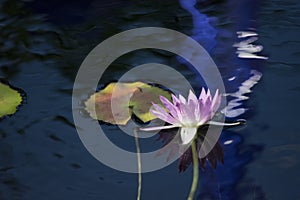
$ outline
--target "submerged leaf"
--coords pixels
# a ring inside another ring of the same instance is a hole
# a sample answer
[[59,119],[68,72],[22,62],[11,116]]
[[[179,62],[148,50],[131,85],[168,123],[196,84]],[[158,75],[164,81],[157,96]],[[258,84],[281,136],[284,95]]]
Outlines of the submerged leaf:
[[17,107],[21,104],[22,100],[22,96],[21,95],[17,90],[13,89],[7,85],[0,82],[0,118],[6,115],[11,115],[15,113],[17,109]]
[[147,122],[156,118],[156,117],[151,114],[149,110],[153,103],[160,103],[159,96],[161,95],[170,98],[170,93],[158,87],[152,86],[148,84],[141,82],[134,82],[132,83],[111,83],[102,90],[90,96],[90,97],[85,103],[86,109],[92,118],[109,123],[114,124],[125,125],[130,119],[133,112],[142,122]]

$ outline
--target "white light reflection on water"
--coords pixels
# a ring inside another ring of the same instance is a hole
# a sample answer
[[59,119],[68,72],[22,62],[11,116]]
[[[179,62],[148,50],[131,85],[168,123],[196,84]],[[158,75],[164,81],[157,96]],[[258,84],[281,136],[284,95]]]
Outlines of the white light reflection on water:
[[258,34],[252,31],[237,31],[237,37],[240,38],[249,38],[241,41],[242,42],[236,43],[232,46],[237,48],[236,53],[239,58],[258,59],[268,59],[268,57],[255,54],[260,52],[263,50],[263,46],[261,45],[255,45],[251,43],[255,42],[258,38]]
[[249,73],[251,74],[250,78],[243,82],[236,92],[232,93],[228,93],[223,96],[227,96],[234,97],[234,99],[229,101],[227,105],[221,112],[225,114],[225,116],[229,118],[233,118],[238,116],[244,113],[249,109],[245,108],[237,108],[243,104],[241,101],[247,100],[249,97],[244,95],[251,92],[251,88],[261,79],[262,75],[261,73],[255,70],[253,70]]

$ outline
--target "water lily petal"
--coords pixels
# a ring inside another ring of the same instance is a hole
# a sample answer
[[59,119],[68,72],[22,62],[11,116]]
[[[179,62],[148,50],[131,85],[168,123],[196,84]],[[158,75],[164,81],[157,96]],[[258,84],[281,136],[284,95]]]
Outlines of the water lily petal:
[[213,113],[211,114],[214,114],[216,112],[220,105],[221,101],[221,95],[219,95],[219,90],[217,89],[213,99],[212,102],[211,108]]
[[181,121],[182,121],[183,117],[181,111],[181,106],[182,108],[180,100],[174,95],[172,93],[171,97],[172,96],[173,103],[176,108],[178,120]]
[[193,103],[197,103],[198,101],[197,97],[196,96],[192,91],[193,90],[189,90],[188,103],[189,104],[193,102]]
[[152,127],[140,128],[141,131],[152,131],[165,129],[169,129],[179,127],[176,125],[167,125],[169,126],[164,126]]
[[165,107],[174,118],[178,119],[178,114],[180,114],[180,112],[179,108],[175,106],[166,98],[162,96],[160,96],[160,99],[162,103],[163,103]]
[[162,120],[167,122],[171,124],[177,124],[178,122],[179,121],[174,118],[168,113],[160,106],[156,104],[152,104],[154,105],[150,108],[150,113],[154,115]]
[[187,126],[193,126],[197,124],[196,118],[195,115],[195,109],[190,107],[188,104],[183,104],[185,105],[181,105],[181,110],[182,118],[181,123]]
[[180,100],[173,94],[171,94],[172,99],[173,103],[175,106],[179,104],[180,104]]
[[204,88],[202,87],[201,93],[198,100],[199,100],[199,103],[201,99],[204,100],[202,99],[206,99],[206,92]]
[[210,90],[208,88],[206,95],[206,97],[205,102],[209,100],[212,101],[211,96]]
[[197,127],[182,127],[180,131],[180,134],[182,142],[183,145],[188,144],[193,140],[197,132]]
[[192,117],[196,119],[194,120],[199,120],[199,116],[200,118],[199,113],[200,115],[199,111],[198,100],[195,94],[190,90],[189,92],[188,101],[188,105],[189,109],[193,112],[194,116]]
[[[186,100],[181,94],[177,98],[175,95],[171,95],[172,97],[173,103],[166,98],[162,96],[160,98],[164,106],[167,110],[156,104],[153,104],[153,106],[150,110],[151,113],[164,121],[176,126],[181,127],[195,127],[194,129],[206,123],[212,119],[215,113],[219,107],[221,100],[221,96],[217,89],[214,97],[212,97],[209,89],[205,90],[203,87],[201,93],[198,99],[194,93],[190,89],[188,97]],[[182,136],[185,140],[185,141],[190,139],[189,136],[191,135],[183,134]],[[192,131],[182,128],[183,133],[186,133],[186,131]]]
[[229,123],[227,123],[223,122],[225,123],[213,121],[209,121],[208,123],[207,121],[207,124],[219,126],[236,126],[241,124],[244,123],[240,121]]
[[186,99],[181,95],[179,95],[179,99],[181,104],[186,104]]
[[200,123],[203,124],[207,122],[207,121],[211,119],[212,115],[211,117],[211,102],[210,98],[207,98],[205,102],[205,100],[200,100],[200,107],[199,105],[200,109],[200,118],[201,116]]
[[211,118],[210,115],[207,115],[202,118],[201,116],[201,119],[198,124],[198,126],[200,126],[207,123]]
[[214,96],[212,101],[212,105],[216,104],[219,98],[219,90],[217,89]]
[[153,103],[151,109],[150,107],[150,112],[155,112],[155,114],[160,114],[162,116],[168,116],[169,115],[160,105],[156,104]]

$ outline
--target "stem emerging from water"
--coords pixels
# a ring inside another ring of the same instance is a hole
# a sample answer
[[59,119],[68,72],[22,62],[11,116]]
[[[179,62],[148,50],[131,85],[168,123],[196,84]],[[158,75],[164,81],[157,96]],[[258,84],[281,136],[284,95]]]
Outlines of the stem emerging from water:
[[193,179],[192,184],[188,198],[188,200],[192,200],[194,199],[194,195],[197,188],[199,174],[198,157],[196,145],[196,141],[194,140],[193,139],[191,146],[192,150],[193,166]]
[[138,137],[137,133],[137,129],[135,128],[134,128],[134,132],[135,140],[137,155],[138,173],[138,187],[137,200],[140,200],[141,196],[142,179],[142,176],[141,161],[140,151]]

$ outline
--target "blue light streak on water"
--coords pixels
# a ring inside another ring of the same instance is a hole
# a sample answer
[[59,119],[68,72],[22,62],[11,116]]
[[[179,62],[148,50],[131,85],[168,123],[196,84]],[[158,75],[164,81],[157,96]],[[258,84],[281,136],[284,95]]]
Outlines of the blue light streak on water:
[[[242,137],[237,134],[229,133],[228,131],[224,131],[219,141],[223,144],[225,159],[225,165],[218,165],[217,169],[208,168],[204,173],[200,174],[200,182],[198,199],[208,198],[209,199],[237,199],[241,195],[236,191],[236,186],[239,180],[243,177],[244,173],[243,169],[253,158],[253,154],[262,150],[261,146],[253,146],[249,147],[249,150],[242,154],[238,154],[238,149],[242,142]],[[191,14],[193,22],[192,37],[197,41],[210,53],[217,44],[216,36],[219,31],[209,23],[209,17],[206,15],[201,13],[195,6],[197,2],[194,0],[180,0],[180,5]],[[232,54],[233,59],[226,63],[228,65],[226,77],[231,77],[223,80],[230,92],[238,92],[243,83],[251,82],[251,76],[253,76],[253,72],[258,73],[254,71],[260,69],[261,63],[260,61],[249,59],[242,59]],[[239,3],[232,14],[229,10],[227,14],[241,16],[241,18],[237,17],[236,25],[236,29],[246,30],[250,27],[253,28],[257,25],[253,21],[258,3],[254,5],[250,2],[246,1],[243,3]],[[240,106],[236,108],[245,110],[234,117],[238,117],[246,111],[244,102],[240,102]],[[222,51],[225,52],[227,47],[223,47]],[[246,90],[252,91],[250,89],[253,85]],[[185,62],[179,59],[178,60],[183,63]],[[261,196],[263,196],[263,191],[261,191]],[[256,187],[260,189],[257,185]]]
[[206,15],[201,13],[195,6],[197,2],[196,0],[180,0],[180,5],[187,11],[192,15],[193,24],[193,28],[191,37],[197,41],[209,52],[215,47],[216,43],[216,42],[215,38],[217,34],[217,30],[210,24],[209,19]]
[[[209,19],[207,15],[203,14],[195,7],[197,2],[196,0],[179,0],[181,7],[191,14],[192,18],[193,25],[192,34],[188,36],[190,36],[191,37],[202,45],[208,53],[210,53],[217,43],[215,38],[217,34],[217,30],[212,26],[211,25]],[[197,85],[193,86],[197,91],[199,86],[205,86],[206,84],[198,73],[193,67],[189,67],[194,73],[198,75],[196,79]],[[178,61],[183,64],[189,66],[189,63],[185,60],[180,57],[177,57]]]

